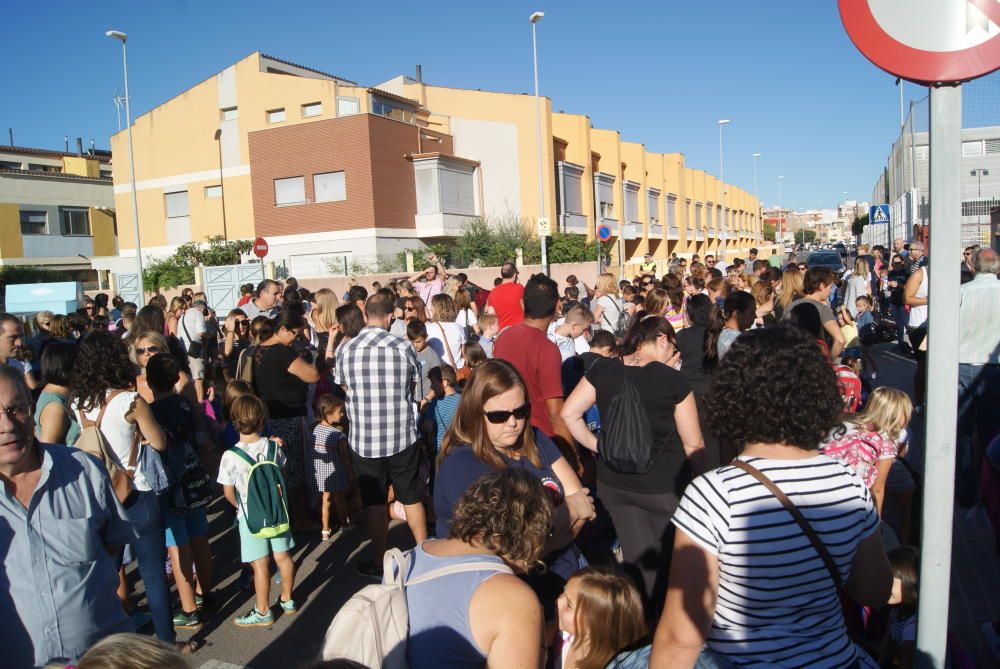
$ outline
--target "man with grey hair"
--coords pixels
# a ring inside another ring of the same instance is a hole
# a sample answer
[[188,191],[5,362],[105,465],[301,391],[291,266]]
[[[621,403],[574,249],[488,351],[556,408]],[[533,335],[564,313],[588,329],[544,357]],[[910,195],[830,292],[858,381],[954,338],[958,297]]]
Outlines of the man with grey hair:
[[[986,445],[1000,432],[1000,306],[1000,256],[990,248],[981,248],[973,255],[973,266],[976,272],[975,277],[960,287],[958,434],[957,438],[956,495],[960,505],[971,508],[978,500],[977,487],[982,456]],[[978,431],[978,446],[972,436]]]
[[281,284],[277,281],[270,279],[264,279],[258,286],[255,292],[255,297],[240,308],[244,311],[249,319],[252,320],[259,315],[263,315],[273,319],[278,313],[281,293]]

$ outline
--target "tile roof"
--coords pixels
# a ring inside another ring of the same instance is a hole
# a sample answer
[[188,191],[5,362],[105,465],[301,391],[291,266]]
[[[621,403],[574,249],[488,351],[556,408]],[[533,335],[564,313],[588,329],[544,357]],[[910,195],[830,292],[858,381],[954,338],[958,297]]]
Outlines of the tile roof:
[[[5,145],[0,145],[0,153],[22,154],[31,155],[57,157],[78,157],[78,153],[46,149]],[[111,152],[107,150],[95,150],[93,156],[89,155],[89,150],[84,152],[83,157],[91,157],[101,162],[110,162],[111,158]]]
[[52,172],[33,170],[24,170],[0,167],[0,176],[8,175],[23,176],[27,176],[37,178],[49,178],[65,180],[78,180],[102,183],[112,184],[113,180],[112,177],[97,177],[97,178],[74,174],[58,172]]
[[366,92],[393,100],[401,102],[418,107],[420,107],[420,102],[417,100],[404,97],[376,88],[368,88]]
[[328,73],[311,67],[305,66],[289,61],[267,54],[261,53],[261,57],[283,64],[288,65],[312,72],[358,86],[357,82],[352,81],[340,76]]

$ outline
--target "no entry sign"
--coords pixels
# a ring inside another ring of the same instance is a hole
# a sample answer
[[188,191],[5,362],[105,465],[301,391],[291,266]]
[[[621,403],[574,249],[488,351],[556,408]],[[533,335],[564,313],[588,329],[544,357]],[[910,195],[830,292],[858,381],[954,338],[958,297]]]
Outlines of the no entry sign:
[[259,258],[263,258],[267,255],[269,248],[267,241],[261,237],[257,237],[253,243],[253,253]]
[[950,83],[966,81],[1000,69],[1000,4],[995,0],[838,0],[841,18],[848,35],[859,51],[877,66],[893,75],[921,84]]

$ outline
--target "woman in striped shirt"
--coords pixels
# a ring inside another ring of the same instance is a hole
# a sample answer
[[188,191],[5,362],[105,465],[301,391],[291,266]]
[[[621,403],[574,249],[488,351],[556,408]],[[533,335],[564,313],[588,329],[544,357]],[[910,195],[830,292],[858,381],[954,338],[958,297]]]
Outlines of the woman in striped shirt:
[[[651,667],[806,667],[813,669],[878,666],[848,639],[833,573],[789,511],[763,484],[739,468],[727,465],[701,476],[689,485],[672,520],[677,529],[665,611],[656,630]],[[881,606],[890,598],[892,575],[878,531],[878,517],[867,487],[850,467],[816,450],[840,418],[841,405],[833,372],[809,336],[785,325],[746,332],[734,343],[717,370],[707,404],[713,427],[721,440],[740,448],[740,458],[770,479],[800,511],[829,554],[847,595],[860,605]]]

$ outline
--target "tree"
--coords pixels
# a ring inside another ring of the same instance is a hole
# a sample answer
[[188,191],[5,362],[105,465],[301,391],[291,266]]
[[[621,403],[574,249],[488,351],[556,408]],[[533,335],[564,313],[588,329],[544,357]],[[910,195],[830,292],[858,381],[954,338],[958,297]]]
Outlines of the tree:
[[867,213],[863,214],[863,215],[856,217],[852,225],[852,234],[856,236],[863,234],[864,227],[869,223],[869,217]]
[[771,223],[763,223],[763,236],[765,240],[770,241],[775,241],[776,226]]
[[220,235],[207,237],[207,246],[194,242],[190,242],[179,246],[173,255],[167,258],[148,261],[143,272],[143,286],[145,290],[152,291],[195,283],[195,266],[219,266],[240,264],[241,258],[252,250],[252,242],[248,240],[226,240]]

